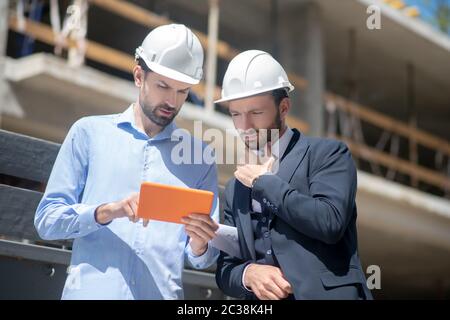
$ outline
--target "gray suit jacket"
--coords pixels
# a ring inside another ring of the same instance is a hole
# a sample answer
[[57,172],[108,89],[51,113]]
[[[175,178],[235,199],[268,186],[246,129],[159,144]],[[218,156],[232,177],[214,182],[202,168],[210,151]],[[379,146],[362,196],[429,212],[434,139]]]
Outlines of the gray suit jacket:
[[254,294],[246,290],[242,284],[242,275],[245,267],[256,260],[253,233],[250,215],[250,196],[261,203],[263,210],[270,210],[274,215],[270,228],[273,251],[285,276],[292,286],[296,299],[372,299],[358,256],[356,223],[357,211],[355,201],[357,183],[356,170],[350,152],[345,144],[334,140],[308,137],[302,134],[299,140],[281,162],[278,172],[274,175],[264,175],[258,178],[252,190],[233,179],[228,183],[225,192],[225,223],[238,228],[240,247],[244,259],[237,259],[222,252],[219,258],[216,274],[216,282],[226,295],[239,298],[254,299]]

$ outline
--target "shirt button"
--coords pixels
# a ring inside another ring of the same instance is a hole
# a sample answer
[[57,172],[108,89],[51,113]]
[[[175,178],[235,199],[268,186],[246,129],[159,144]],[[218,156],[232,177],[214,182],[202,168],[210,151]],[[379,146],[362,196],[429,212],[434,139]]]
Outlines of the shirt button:
[[134,287],[135,284],[135,280],[132,280],[131,283]]
[[268,255],[271,255],[272,253],[272,251],[270,249],[266,251],[267,256]]

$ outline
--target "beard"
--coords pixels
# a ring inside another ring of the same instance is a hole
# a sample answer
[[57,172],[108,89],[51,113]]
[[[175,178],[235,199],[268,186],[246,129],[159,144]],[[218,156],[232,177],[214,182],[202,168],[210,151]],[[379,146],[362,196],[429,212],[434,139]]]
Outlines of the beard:
[[[271,143],[274,137],[274,140],[278,139],[281,131],[282,125],[281,121],[280,112],[278,108],[276,116],[274,120],[271,125],[267,128],[261,129],[249,129],[256,134],[256,140],[250,141],[244,137],[242,138],[247,148],[254,150],[260,150],[264,148],[267,143]],[[277,130],[276,134],[272,135],[272,130]]]
[[[179,110],[178,111],[174,108],[166,103],[159,104],[155,106],[152,106],[148,104],[142,103],[142,99],[140,102],[141,108],[144,114],[146,115],[148,119],[157,125],[163,127],[163,128],[170,124],[176,116],[177,115]],[[162,109],[172,112],[171,116],[162,115],[158,114],[158,112]]]

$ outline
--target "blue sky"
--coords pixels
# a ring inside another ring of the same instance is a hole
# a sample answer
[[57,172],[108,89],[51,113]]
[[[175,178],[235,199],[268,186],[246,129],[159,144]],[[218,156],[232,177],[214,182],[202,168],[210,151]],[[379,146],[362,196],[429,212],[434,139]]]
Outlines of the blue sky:
[[[426,18],[430,18],[432,14],[432,12],[428,6],[423,3],[426,3],[426,0],[405,0],[405,3],[408,5],[415,6],[419,8],[421,12],[421,17]],[[428,1],[432,4],[436,1],[432,0],[430,0]]]
[[[430,2],[431,6],[426,5],[427,0],[408,0],[404,0],[405,3],[410,6],[415,6],[419,8],[421,13],[421,18],[426,21],[428,22],[433,21],[433,12],[434,4],[438,1],[434,0],[428,0]],[[447,0],[447,3],[450,7],[450,0]]]

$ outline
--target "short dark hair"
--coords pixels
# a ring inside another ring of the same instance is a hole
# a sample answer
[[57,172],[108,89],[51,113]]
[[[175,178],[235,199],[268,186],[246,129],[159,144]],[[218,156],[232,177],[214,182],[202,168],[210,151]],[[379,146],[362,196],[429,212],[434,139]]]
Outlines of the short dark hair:
[[137,63],[144,71],[145,72],[151,72],[152,70],[150,69],[142,58],[137,58]]
[[271,92],[271,94],[277,107],[280,105],[281,101],[285,98],[289,98],[289,94],[286,88],[279,88],[281,89],[276,89]]

